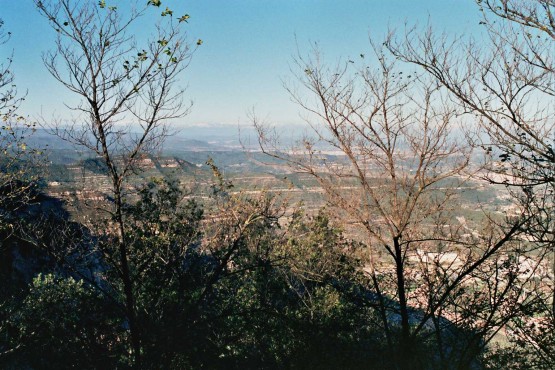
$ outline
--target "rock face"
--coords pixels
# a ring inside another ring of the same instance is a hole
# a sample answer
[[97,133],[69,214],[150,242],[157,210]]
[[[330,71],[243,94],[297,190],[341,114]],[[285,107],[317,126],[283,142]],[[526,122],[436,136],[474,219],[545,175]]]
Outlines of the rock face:
[[[19,292],[32,281],[33,277],[40,272],[52,271],[56,266],[46,250],[36,245],[38,240],[51,238],[54,224],[63,223],[68,223],[68,214],[65,210],[60,200],[47,196],[36,190],[30,190],[26,194],[13,199],[0,192],[3,196],[0,202],[0,278],[3,282],[0,288],[0,294],[11,294]],[[23,197],[26,201],[22,202]]]

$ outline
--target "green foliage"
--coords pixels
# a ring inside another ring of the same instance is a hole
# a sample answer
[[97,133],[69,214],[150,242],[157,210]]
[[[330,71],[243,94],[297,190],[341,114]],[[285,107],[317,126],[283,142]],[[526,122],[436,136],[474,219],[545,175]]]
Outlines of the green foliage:
[[[0,234],[8,230],[13,230],[14,211],[32,201],[31,195],[38,182],[38,167],[43,158],[42,151],[28,147],[27,141],[30,135],[35,132],[35,124],[18,113],[19,105],[26,99],[18,95],[14,74],[11,67],[12,59],[10,55],[5,63],[0,61]],[[0,47],[8,41],[11,34],[3,30],[3,23],[0,19]]]
[[[125,206],[130,266],[141,338],[142,368],[175,368],[248,369],[259,368],[386,369],[395,367],[395,357],[386,340],[374,305],[375,299],[362,272],[362,263],[356,258],[360,245],[345,238],[323,210],[311,218],[300,211],[293,212],[286,224],[278,222],[283,213],[276,198],[264,193],[254,197],[230,191],[232,184],[217,179],[216,190],[207,211],[181,190],[179,185],[168,180],[152,179],[139,189],[137,202]],[[99,236],[96,247],[103,254],[95,254],[97,280],[107,283],[96,284],[50,274],[38,276],[20,299],[7,299],[0,304],[0,352],[14,351],[0,358],[6,366],[60,367],[109,368],[128,366],[128,334],[117,270],[107,263],[115,253],[118,244],[108,233]],[[434,363],[434,346],[424,341],[413,343],[422,364]],[[71,249],[69,241],[60,240],[61,248]]]
[[149,0],[147,3],[147,5],[151,5],[156,7],[160,7],[162,3],[161,0]]
[[[260,227],[251,230],[244,246],[233,260],[233,270],[218,285],[211,303],[221,307],[217,336],[213,338],[221,353],[217,356],[225,361],[221,368],[359,368],[360,364],[376,353],[364,342],[370,340],[372,330],[363,324],[371,313],[351,300],[358,289],[355,282],[343,280],[347,269],[354,273],[350,276],[356,280],[356,261],[340,257],[351,243],[342,238],[340,231],[330,226],[327,216],[322,213],[309,221],[297,213],[285,231],[274,227]],[[308,262],[304,256],[312,256]]]
[[82,168],[85,170],[90,171],[96,174],[106,175],[108,172],[108,168],[104,162],[99,158],[89,158],[82,161]]
[[167,16],[171,16],[173,15],[173,11],[167,7],[166,8],[161,14],[162,17]]
[[19,307],[11,311],[6,325],[10,336],[9,346],[15,349],[12,356],[8,357],[5,366],[29,366],[34,369],[71,368],[115,368],[119,359],[113,356],[121,346],[118,339],[123,333],[120,319],[112,316],[117,312],[107,304],[106,300],[82,282],[69,278],[59,278],[52,274],[46,275],[39,274],[33,281],[28,294]]

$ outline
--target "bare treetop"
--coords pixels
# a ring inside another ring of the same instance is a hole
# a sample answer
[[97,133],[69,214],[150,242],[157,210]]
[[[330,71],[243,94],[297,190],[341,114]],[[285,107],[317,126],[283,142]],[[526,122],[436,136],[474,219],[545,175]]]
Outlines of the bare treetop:
[[150,10],[148,5],[139,9],[135,7],[121,11],[116,7],[88,1],[35,1],[40,13],[47,18],[57,33],[56,48],[44,54],[43,59],[50,74],[71,91],[81,97],[81,103],[69,107],[76,115],[67,128],[56,123],[56,132],[69,141],[86,147],[104,158],[107,153],[124,156],[130,160],[121,170],[124,174],[139,153],[154,149],[168,133],[166,123],[187,113],[189,106],[183,104],[183,89],[176,85],[180,74],[187,66],[193,52],[186,40],[182,22],[166,11],[162,13],[161,21],[155,24],[150,40],[137,40],[130,27]]
[[82,148],[86,148],[100,157],[106,166],[111,183],[110,200],[107,204],[94,206],[103,209],[113,227],[107,230],[115,236],[115,244],[103,253],[108,256],[119,278],[129,330],[134,368],[140,368],[141,358],[141,332],[137,319],[135,291],[138,277],[135,273],[137,267],[129,259],[136,247],[133,241],[127,238],[132,227],[124,212],[127,197],[125,184],[138,168],[143,154],[150,152],[161,144],[167,133],[169,121],[187,114],[189,106],[183,104],[183,89],[177,86],[179,75],[188,65],[193,52],[186,40],[184,27],[189,15],[174,18],[173,11],[167,8],[160,13],[160,20],[154,26],[150,40],[137,40],[132,30],[148,11],[160,9],[161,1],[149,1],[142,7],[134,7],[128,4],[125,12],[106,1],[70,0],[54,0],[42,1],[34,0],[38,10],[48,21],[57,34],[55,49],[43,55],[44,63],[51,75],[70,91],[80,98],[80,103],[67,107],[76,115],[68,125],[57,122],[47,125],[60,137]]

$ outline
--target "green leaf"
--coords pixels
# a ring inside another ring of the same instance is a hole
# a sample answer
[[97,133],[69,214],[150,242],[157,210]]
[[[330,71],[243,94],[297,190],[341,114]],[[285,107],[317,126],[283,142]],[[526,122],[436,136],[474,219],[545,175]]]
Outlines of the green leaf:
[[171,16],[173,15],[173,11],[171,10],[167,7],[166,6],[166,10],[161,13],[161,16],[167,16],[167,15]]
[[188,19],[191,17],[187,14],[186,14],[182,16],[178,19],[179,23],[184,22],[188,22]]

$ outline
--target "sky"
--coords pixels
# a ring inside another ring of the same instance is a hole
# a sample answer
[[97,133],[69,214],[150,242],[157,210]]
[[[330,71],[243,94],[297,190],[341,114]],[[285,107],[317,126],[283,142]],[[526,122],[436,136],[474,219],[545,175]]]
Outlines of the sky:
[[[213,124],[243,125],[249,123],[248,112],[254,109],[258,115],[275,124],[293,124],[302,120],[303,112],[291,100],[282,83],[292,78],[293,58],[299,49],[302,54],[312,43],[317,42],[328,61],[347,59],[369,51],[368,36],[380,38],[391,28],[403,29],[405,23],[425,25],[429,22],[436,28],[452,34],[471,33],[477,30],[480,14],[474,0],[163,0],[162,4],[175,10],[175,14],[190,14],[190,19],[186,26],[191,43],[201,38],[204,42],[197,50],[189,67],[180,78],[180,85],[188,88],[185,97],[194,103],[191,113],[174,123],[178,126]],[[75,98],[48,74],[42,63],[41,54],[53,48],[55,33],[37,12],[32,0],[0,0],[0,18],[4,20],[6,30],[13,34],[9,43],[0,47],[0,58],[7,58],[13,51],[16,80],[20,93],[27,91],[27,98],[20,111],[32,118],[38,115],[68,117],[68,111],[63,102],[74,102]],[[138,35],[142,37],[155,22],[154,16],[141,18]],[[110,0],[116,4],[126,0]]]

